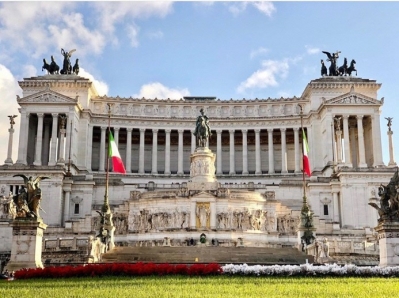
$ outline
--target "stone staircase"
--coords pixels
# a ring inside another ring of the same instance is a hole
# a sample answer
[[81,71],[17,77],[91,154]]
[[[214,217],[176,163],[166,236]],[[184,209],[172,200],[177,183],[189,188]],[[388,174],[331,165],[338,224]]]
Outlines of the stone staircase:
[[271,248],[259,247],[231,247],[209,246],[168,247],[157,247],[117,247],[102,256],[102,262],[106,263],[121,262],[142,262],[165,263],[184,263],[188,264],[193,263],[216,263],[223,264],[238,263],[271,265],[278,264],[289,264],[293,265],[306,263],[307,259],[309,263],[313,263],[313,257],[305,254],[292,247]]

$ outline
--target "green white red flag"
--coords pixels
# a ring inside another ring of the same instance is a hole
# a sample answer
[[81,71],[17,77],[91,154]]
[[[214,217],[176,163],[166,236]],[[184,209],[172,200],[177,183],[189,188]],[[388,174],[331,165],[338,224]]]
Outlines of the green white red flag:
[[112,158],[113,170],[115,172],[126,174],[126,171],[121,157],[118,150],[117,146],[115,142],[112,134],[110,130],[109,135],[109,157],[111,157]]
[[311,172],[309,156],[309,148],[304,130],[302,128],[303,144],[303,170],[309,177],[311,176]]

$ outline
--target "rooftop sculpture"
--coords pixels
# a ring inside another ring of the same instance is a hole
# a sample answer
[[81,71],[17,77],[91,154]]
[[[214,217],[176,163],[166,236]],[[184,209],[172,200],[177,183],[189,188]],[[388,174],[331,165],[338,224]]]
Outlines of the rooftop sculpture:
[[61,53],[64,59],[63,60],[63,66],[61,70],[57,63],[56,63],[55,59],[53,55],[51,57],[51,62],[49,65],[44,57],[43,62],[42,71],[45,70],[47,71],[47,74],[54,75],[62,74],[63,75],[69,75],[74,74],[78,75],[79,71],[79,59],[76,59],[75,65],[72,67],[70,60],[72,53],[76,51],[76,49],[71,50],[69,51],[65,51],[65,50],[61,48]]
[[[342,66],[338,67],[337,65],[337,61],[339,57],[340,51],[336,51],[335,53],[331,53],[326,51],[322,51],[322,53],[326,54],[328,58],[329,59],[326,60],[330,62],[330,66],[328,69],[328,76],[347,76],[347,75],[351,76],[352,72],[356,71],[356,75],[357,75],[357,71],[355,67],[356,61],[352,59],[348,68],[347,62],[347,58],[344,58],[344,63]],[[327,68],[324,64],[324,60],[321,60],[321,76],[327,76]]]

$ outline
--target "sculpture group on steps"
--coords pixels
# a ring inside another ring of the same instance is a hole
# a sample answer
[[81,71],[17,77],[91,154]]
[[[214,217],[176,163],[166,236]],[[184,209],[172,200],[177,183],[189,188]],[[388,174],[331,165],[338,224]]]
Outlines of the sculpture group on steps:
[[330,62],[330,66],[328,69],[328,75],[327,72],[327,68],[325,65],[323,60],[321,60],[321,76],[347,76],[347,75],[351,76],[352,72],[356,72],[356,76],[357,75],[357,71],[355,67],[356,61],[352,59],[349,66],[348,67],[347,58],[344,58],[344,62],[342,66],[338,67],[337,65],[337,61],[339,57],[340,51],[336,51],[336,52],[331,54],[330,52],[322,51],[322,53],[326,54],[328,58],[329,59],[326,60]]

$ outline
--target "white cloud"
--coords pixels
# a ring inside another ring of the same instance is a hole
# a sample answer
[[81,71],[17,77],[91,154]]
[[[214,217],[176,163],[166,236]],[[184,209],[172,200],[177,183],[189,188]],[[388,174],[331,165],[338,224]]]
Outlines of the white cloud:
[[268,53],[269,51],[268,49],[261,47],[255,50],[252,50],[250,54],[250,58],[252,59],[259,55],[262,55]]
[[22,96],[22,91],[18,84],[17,80],[12,74],[9,69],[4,66],[0,64],[0,88],[1,100],[2,104],[0,106],[0,125],[3,129],[0,130],[0,138],[3,142],[4,146],[0,146],[0,164],[3,164],[7,157],[9,134],[8,130],[10,126],[8,115],[16,115],[18,116],[15,120],[13,139],[13,146],[12,159],[14,163],[17,158],[17,151],[19,138],[20,124],[20,115],[18,110],[19,106],[16,100],[16,95]]
[[156,98],[161,99],[166,99],[168,98],[177,100],[184,97],[185,96],[189,96],[190,94],[189,90],[185,88],[183,89],[175,89],[167,87],[158,82],[156,82],[152,83],[146,84],[142,86],[139,93],[135,95],[134,96],[134,97],[139,98],[145,98],[152,99]]
[[97,2],[93,3],[96,11],[97,11],[100,22],[99,23],[105,31],[110,32],[114,32],[115,28],[115,24],[123,22],[127,17],[128,19],[135,18],[147,18],[152,16],[163,17],[172,12],[172,8],[173,2],[161,1],[135,2],[137,1],[124,1],[122,2]]
[[306,45],[305,47],[308,54],[311,55],[320,53],[322,51],[319,48],[313,47]]
[[93,83],[93,84],[99,95],[100,96],[107,95],[109,90],[109,88],[106,82],[101,81],[94,78],[94,76],[86,71],[82,68],[80,66],[79,71],[79,76],[90,79]]
[[235,4],[229,4],[228,8],[231,13],[235,16],[245,11],[248,6],[248,5],[252,5],[254,7],[262,13],[270,17],[271,17],[272,13],[276,11],[276,9],[273,4],[272,2],[266,1],[244,1],[242,2],[232,2]]
[[270,86],[277,86],[278,84],[277,77],[284,78],[288,76],[289,65],[287,60],[280,61],[272,60],[264,60],[262,64],[261,68],[255,72],[248,78],[239,85],[237,89],[237,92],[241,93],[248,89],[259,88],[266,88]]
[[259,11],[270,17],[275,10],[276,10],[272,2],[264,1],[259,1],[255,2],[252,2],[251,4],[256,7]]
[[128,25],[126,29],[127,31],[127,36],[129,37],[131,46],[134,47],[138,47],[139,44],[138,39],[139,27],[134,24],[130,24],[132,25]]
[[164,35],[162,31],[160,30],[156,31],[152,31],[147,33],[147,36],[151,39],[162,39]]

